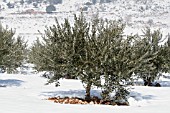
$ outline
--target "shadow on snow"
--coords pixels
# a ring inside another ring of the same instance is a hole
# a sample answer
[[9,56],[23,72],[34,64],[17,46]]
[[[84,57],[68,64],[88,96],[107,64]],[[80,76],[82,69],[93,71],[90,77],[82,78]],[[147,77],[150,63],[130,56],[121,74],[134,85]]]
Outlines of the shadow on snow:
[[[69,97],[75,97],[84,98],[85,96],[85,90],[69,90],[67,91],[54,91],[46,92],[42,92],[40,96],[51,97],[62,97],[60,98]],[[145,100],[149,100],[155,98],[155,96],[153,95],[143,95],[140,93],[132,91],[129,96],[133,98],[137,101]],[[99,90],[92,90],[91,92],[91,96],[96,96],[100,98],[101,98],[101,91]]]
[[153,95],[143,95],[140,93],[132,91],[131,93],[130,91],[130,97],[134,98],[136,101],[147,100],[149,100],[155,98],[155,96]]
[[160,81],[161,87],[170,87],[170,81]]
[[[57,96],[64,97],[79,97],[84,98],[85,94],[85,90],[69,90],[67,91],[56,91],[46,92],[42,92],[41,96],[54,97],[59,97]],[[96,96],[101,97],[100,94],[101,93],[100,90],[91,90],[91,96]]]
[[1,80],[0,78],[0,87],[6,87],[17,86],[21,86],[21,84],[25,81],[14,79],[9,79]]

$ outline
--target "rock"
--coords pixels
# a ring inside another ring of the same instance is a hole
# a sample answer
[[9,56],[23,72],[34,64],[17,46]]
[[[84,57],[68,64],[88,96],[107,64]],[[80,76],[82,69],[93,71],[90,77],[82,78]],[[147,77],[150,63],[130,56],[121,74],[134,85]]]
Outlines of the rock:
[[78,104],[84,104],[84,103],[81,99],[80,101],[79,99]]
[[53,98],[48,98],[48,100],[57,100],[59,98],[55,97],[51,97]]
[[59,103],[59,101],[58,100],[54,100],[55,103]]
[[69,99],[69,103],[71,104],[75,104],[75,103],[74,99],[70,98],[72,99]]
[[63,104],[64,100],[65,99],[59,99],[58,102]]
[[68,98],[64,100],[63,103],[64,104],[69,104],[69,98]]
[[51,100],[55,102],[55,103],[68,104],[92,104],[90,105],[97,104],[112,105],[129,105],[128,101],[127,103],[120,103],[122,102],[118,103],[117,101],[117,103],[111,100],[104,100],[100,99],[97,97],[92,97],[90,101],[91,102],[88,102],[85,100],[84,99],[75,97],[76,98],[63,97],[65,98],[56,97],[52,97],[54,98],[48,98],[48,100]]
[[91,105],[95,103],[92,101],[88,104],[92,104]]
[[79,104],[79,99],[76,98],[75,100],[75,104]]
[[84,101],[83,104],[88,104],[88,102],[86,101]]

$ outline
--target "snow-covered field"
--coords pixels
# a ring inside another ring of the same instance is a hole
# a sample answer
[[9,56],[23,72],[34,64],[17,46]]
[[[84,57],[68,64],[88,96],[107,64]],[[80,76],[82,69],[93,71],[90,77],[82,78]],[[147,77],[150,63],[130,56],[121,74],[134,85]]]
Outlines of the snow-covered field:
[[[122,113],[126,112],[127,113],[169,113],[170,109],[170,79],[163,78],[159,81],[163,87],[157,87],[137,86],[133,86],[131,90],[130,96],[129,98],[130,106],[121,106],[99,105],[80,105],[62,104],[58,104],[51,101],[45,100],[49,97],[57,96],[84,97],[85,91],[80,81],[78,80],[68,80],[64,79],[60,80],[61,86],[56,88],[54,84],[48,85],[44,85],[48,80],[44,78],[39,75],[40,74],[34,75],[23,75],[11,74],[13,75],[5,74],[0,74],[0,113],[71,113],[69,112],[76,113],[81,113],[79,112],[86,113]],[[99,89],[92,89],[92,95],[99,95],[100,91]]]
[[[47,79],[43,78],[38,74],[25,75],[19,74],[0,74],[0,113],[71,113],[93,113],[148,113],[170,113],[170,77],[166,78],[160,78],[159,81],[163,87],[157,87],[135,86],[132,87],[129,99],[130,106],[87,105],[81,105],[59,104],[46,100],[49,97],[57,96],[84,97],[85,91],[80,81],[78,80],[60,80],[61,86],[56,88],[54,84],[47,85],[43,85],[47,82]],[[87,18],[92,18],[94,14],[99,13],[99,17],[107,18],[112,19],[122,19],[127,25],[125,30],[125,34],[130,34],[141,33],[141,29],[144,29],[147,25],[154,29],[160,28],[162,32],[166,35],[170,32],[170,0],[116,0],[118,1],[113,3],[107,4],[97,4],[93,6],[90,6],[88,13],[86,13]],[[61,21],[65,18],[69,18],[71,22],[74,14],[79,12],[78,8],[81,8],[83,0],[65,0],[64,4],[57,5],[57,13],[52,15],[46,14],[10,14],[23,9],[17,9],[0,10],[0,17],[2,16],[5,18],[0,20],[3,26],[9,26],[7,27],[16,30],[16,35],[22,36],[26,41],[27,39],[29,47],[37,37],[41,37],[39,31],[43,33],[45,26],[52,26],[55,22],[54,18],[56,17]],[[100,96],[100,89],[92,89],[92,95]],[[148,1],[146,4],[141,1]],[[37,10],[45,10],[41,8]]]
[[[114,0],[114,2],[110,3],[100,4],[98,3],[95,5],[88,6],[88,10],[85,15],[88,19],[93,18],[97,13],[99,16],[99,18],[106,18],[114,20],[123,20],[124,23],[126,23],[126,27],[124,33],[125,34],[135,34],[137,33],[142,34],[142,30],[147,27],[151,27],[151,29],[160,29],[163,33],[165,37],[169,32],[170,30],[170,1],[168,0],[118,0]],[[77,14],[84,5],[82,4],[84,3],[91,0],[64,0],[63,4],[56,5],[57,11],[57,13],[53,14],[15,14],[13,13],[18,13],[18,9],[20,12],[28,9],[32,9],[36,11],[43,11],[44,13],[46,6],[42,4],[42,6],[38,8],[34,8],[31,6],[25,6],[18,8],[1,10],[0,12],[0,16],[2,16],[5,18],[0,20],[3,26],[8,26],[9,28],[13,28],[13,30],[16,30],[16,34],[25,38],[25,40],[28,40],[28,44],[31,45],[32,43],[36,38],[37,37],[41,37],[39,31],[44,32],[45,28],[45,26],[51,26],[56,23],[54,18],[55,18],[59,19],[60,23],[64,18],[69,18],[71,21],[73,18],[73,14]]]

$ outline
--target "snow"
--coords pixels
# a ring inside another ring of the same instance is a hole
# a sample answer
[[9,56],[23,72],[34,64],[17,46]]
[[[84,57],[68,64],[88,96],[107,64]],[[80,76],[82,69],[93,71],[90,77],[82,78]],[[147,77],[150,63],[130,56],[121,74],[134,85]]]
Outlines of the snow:
[[[109,113],[125,113],[123,112],[132,113],[169,113],[170,109],[170,74],[165,74],[165,76],[160,78],[157,82],[158,82],[164,87],[157,87],[135,86],[132,87],[128,101],[130,102],[130,106],[89,105],[81,105],[59,104],[46,100],[48,97],[59,96],[63,97],[66,96],[73,97],[77,96],[80,97],[84,97],[85,93],[84,88],[82,84],[79,80],[70,80],[60,79],[60,87],[55,87],[55,84],[45,85],[47,83],[47,79],[41,77],[39,73],[37,74],[31,74],[36,70],[26,69],[28,70],[20,69],[21,73],[19,74],[0,74],[0,113],[71,113],[69,112],[76,113]],[[100,18],[116,19],[117,20],[121,19],[127,24],[123,34],[127,34],[125,35],[140,33],[138,34],[142,34],[142,30],[149,25],[152,29],[156,29],[160,28],[164,35],[164,38],[170,30],[170,0],[146,0],[149,2],[147,4],[141,3],[145,0],[118,0],[114,2],[109,4],[97,4],[90,7],[89,12],[86,13],[87,19],[91,19],[94,15],[98,13]],[[6,9],[0,10],[0,16],[5,18],[0,20],[3,26],[6,27],[11,28],[16,31],[16,36],[21,36],[28,41],[28,44],[30,47],[37,37],[41,37],[41,33],[44,33],[45,27],[53,25],[55,22],[55,18],[59,19],[60,22],[62,22],[64,18],[69,18],[71,22],[74,14],[78,14],[83,4],[83,3],[90,0],[64,0],[63,4],[56,5],[57,13],[51,15],[47,14],[13,14],[16,13],[21,12],[31,8],[36,11],[40,11],[44,12],[45,8],[41,7],[37,9],[30,6],[18,7],[11,9],[7,9],[4,2],[0,5]],[[96,96],[100,96],[100,89],[93,88],[92,95]],[[135,2],[140,1],[142,2]]]
[[[145,4],[146,0],[115,0],[114,2],[110,3],[91,5],[85,15],[88,19],[90,19],[94,17],[94,15],[99,14],[99,18],[105,18],[117,20],[123,20],[123,21],[126,25],[126,27],[124,33],[126,35],[139,33],[140,36],[142,34],[142,30],[147,27],[151,27],[151,29],[159,29],[162,31],[164,38],[169,33],[170,29],[170,1],[168,0],[147,0],[147,4],[146,2]],[[18,35],[23,37],[28,41],[28,45],[31,46],[34,41],[35,41],[37,37],[41,37],[41,33],[43,33],[46,28],[46,26],[51,26],[56,23],[54,18],[56,18],[61,22],[62,22],[64,18],[69,18],[72,23],[73,15],[74,14],[76,14],[80,12],[82,7],[83,7],[85,2],[90,1],[88,0],[63,0],[63,3],[61,4],[56,5],[57,11],[55,14],[44,14],[45,10],[46,4],[42,4],[38,8],[34,8],[33,5],[27,5],[16,7],[13,9],[8,9],[6,8],[0,11],[0,15],[1,16],[5,18],[0,20],[3,26],[7,26],[12,29],[17,31],[16,32],[16,36],[19,36]],[[32,9],[36,11],[31,14],[16,14],[27,10],[28,9]],[[42,13],[35,13],[37,12],[44,12]]]
[[[0,109],[0,113],[36,113],[34,112],[43,113],[70,113],[70,112],[77,113],[89,113],[93,112],[95,113],[99,112],[106,113],[124,113],[125,111],[129,113],[149,113],[147,112],[154,113],[169,113],[170,109],[170,95],[169,97],[170,91],[170,78],[163,78],[161,84],[165,81],[167,82],[168,86],[164,87],[157,87],[137,86],[133,86],[131,90],[129,98],[130,106],[121,106],[99,105],[80,105],[62,104],[58,104],[51,101],[45,100],[49,97],[60,96],[66,96],[73,97],[77,96],[80,97],[84,97],[85,93],[84,88],[82,84],[79,80],[71,80],[61,79],[60,81],[61,83],[59,87],[55,87],[55,84],[45,85],[48,80],[40,76],[40,74],[25,75],[19,74],[0,74]],[[93,88],[92,91],[92,95],[99,96],[100,92],[100,89]],[[7,87],[1,87],[5,85]]]

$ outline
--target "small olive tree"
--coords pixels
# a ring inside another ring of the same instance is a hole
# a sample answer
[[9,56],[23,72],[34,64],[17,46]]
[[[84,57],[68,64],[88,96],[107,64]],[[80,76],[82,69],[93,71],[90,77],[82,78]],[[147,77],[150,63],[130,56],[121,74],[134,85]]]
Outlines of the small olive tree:
[[145,52],[148,51],[149,54],[148,57],[149,60],[145,60],[148,61],[139,69],[137,73],[138,73],[139,77],[143,79],[144,81],[144,85],[152,85],[152,83],[155,79],[161,75],[161,73],[167,71],[167,67],[166,64],[167,64],[165,56],[165,49],[163,45],[160,45],[161,41],[163,40],[162,35],[160,31],[161,30],[156,30],[152,32],[151,29],[147,28],[144,32],[144,34],[141,41],[140,47],[143,47],[138,50],[140,50],[138,54],[139,56]]
[[5,69],[8,73],[12,73],[16,68],[22,65],[22,63],[26,58],[26,44],[21,37],[15,38],[14,39],[14,34],[15,34],[12,30],[4,29],[0,24],[0,68],[1,68]]
[[163,72],[170,73],[170,62],[169,64],[170,60],[170,53],[169,55],[170,51],[170,37],[168,34],[167,38],[168,38],[164,45],[161,47],[161,51],[162,49],[161,53],[164,59],[164,64],[162,64],[164,70],[163,71]]

